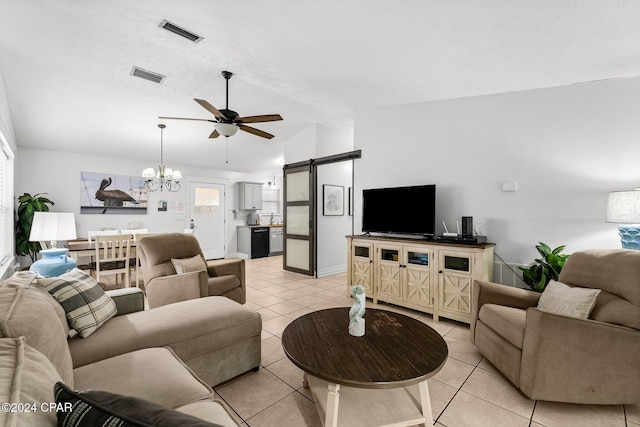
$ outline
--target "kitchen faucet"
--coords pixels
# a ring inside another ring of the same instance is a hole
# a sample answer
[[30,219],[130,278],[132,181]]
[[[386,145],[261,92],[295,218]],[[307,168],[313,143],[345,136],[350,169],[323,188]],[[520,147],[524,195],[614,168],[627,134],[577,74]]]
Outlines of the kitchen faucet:
[[274,216],[273,211],[270,215],[270,224],[273,224],[274,218]]

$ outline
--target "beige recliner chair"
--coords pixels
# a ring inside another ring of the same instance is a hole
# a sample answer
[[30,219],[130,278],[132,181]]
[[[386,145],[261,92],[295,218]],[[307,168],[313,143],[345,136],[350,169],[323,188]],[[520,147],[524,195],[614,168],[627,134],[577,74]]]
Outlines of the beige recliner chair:
[[589,250],[572,254],[560,274],[559,281],[573,287],[601,289],[594,308],[587,320],[552,313],[538,309],[537,304],[541,294],[487,282],[475,281],[473,291],[471,329],[471,340],[482,354],[530,399],[589,404],[625,404],[640,403],[640,251],[626,250]]
[[[139,239],[136,249],[140,260],[146,294],[151,308],[179,301],[209,296],[225,296],[241,304],[246,303],[245,270],[244,259],[225,259],[204,261],[204,257],[197,239],[193,234],[177,233],[164,233],[153,235],[147,235]],[[202,271],[191,271],[178,274],[174,265],[177,260],[186,261],[194,256],[202,260]]]

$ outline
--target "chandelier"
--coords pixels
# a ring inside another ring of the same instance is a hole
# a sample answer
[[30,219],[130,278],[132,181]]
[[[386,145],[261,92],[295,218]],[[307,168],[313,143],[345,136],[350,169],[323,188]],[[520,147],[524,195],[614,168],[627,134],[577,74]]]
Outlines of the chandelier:
[[161,131],[161,149],[160,162],[157,173],[153,168],[147,168],[142,171],[142,176],[145,180],[144,187],[150,192],[167,189],[168,191],[175,192],[181,190],[180,181],[182,177],[180,171],[166,167],[163,160],[163,131],[166,125],[162,124],[157,124]]

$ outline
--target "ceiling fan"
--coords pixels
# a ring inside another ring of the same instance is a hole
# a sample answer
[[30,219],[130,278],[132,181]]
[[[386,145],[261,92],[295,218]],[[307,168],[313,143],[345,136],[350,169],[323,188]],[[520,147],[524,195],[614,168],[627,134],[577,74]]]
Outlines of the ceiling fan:
[[209,136],[209,138],[216,138],[221,135],[226,136],[233,136],[239,129],[244,131],[270,140],[274,135],[268,133],[245,124],[246,123],[255,123],[277,121],[284,119],[278,114],[274,114],[253,116],[240,117],[237,112],[229,109],[229,80],[234,73],[227,71],[222,71],[222,75],[226,80],[226,108],[219,110],[205,100],[193,98],[194,100],[204,108],[215,116],[215,119],[184,118],[178,117],[158,117],[162,119],[205,121],[214,123],[215,130]]

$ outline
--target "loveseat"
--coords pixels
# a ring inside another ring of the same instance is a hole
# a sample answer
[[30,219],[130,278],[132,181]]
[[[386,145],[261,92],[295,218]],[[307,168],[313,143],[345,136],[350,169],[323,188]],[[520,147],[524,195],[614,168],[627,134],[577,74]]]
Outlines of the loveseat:
[[471,340],[482,354],[530,399],[589,404],[621,404],[640,403],[640,251],[619,249],[615,250],[589,250],[576,252],[570,256],[561,272],[557,282],[550,282],[543,294],[478,280],[474,283],[472,303]]
[[[258,314],[225,297],[208,297],[179,302],[148,310],[128,313],[109,318],[84,338],[70,329],[63,302],[57,302],[32,273],[21,272],[0,283],[0,401],[14,404],[0,413],[0,426],[37,426],[56,425],[56,417],[71,412],[61,402],[74,390],[85,391],[74,397],[98,402],[97,407],[110,410],[114,407],[140,413],[151,412],[154,425],[161,425],[161,421],[172,420],[168,425],[195,425],[179,418],[193,416],[200,421],[206,420],[214,425],[237,426],[237,420],[223,403],[214,399],[211,387],[260,365],[261,319]],[[121,312],[132,311],[131,299],[124,294],[110,299]],[[142,292],[134,288],[132,297],[139,298]],[[74,406],[77,419],[81,410]]]
[[241,304],[246,303],[245,270],[244,259],[235,259],[205,260],[200,246],[197,239],[193,234],[183,233],[163,233],[152,235],[146,235],[140,238],[136,248],[140,261],[145,289],[149,298],[149,307],[155,307],[179,299],[187,299],[205,296],[225,296]]

